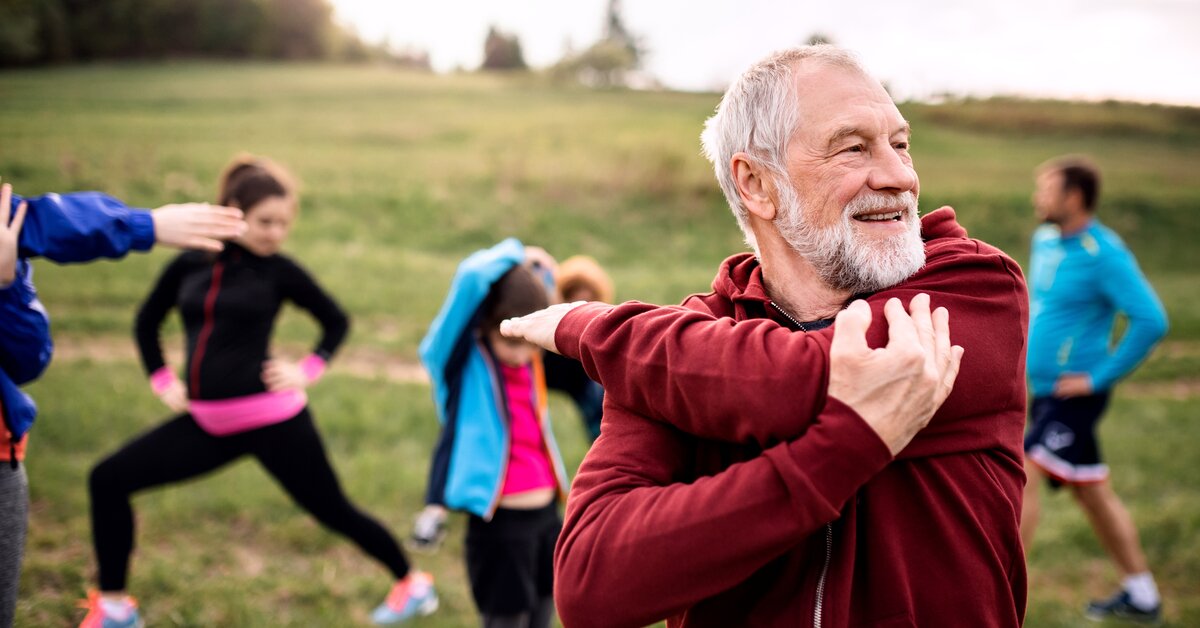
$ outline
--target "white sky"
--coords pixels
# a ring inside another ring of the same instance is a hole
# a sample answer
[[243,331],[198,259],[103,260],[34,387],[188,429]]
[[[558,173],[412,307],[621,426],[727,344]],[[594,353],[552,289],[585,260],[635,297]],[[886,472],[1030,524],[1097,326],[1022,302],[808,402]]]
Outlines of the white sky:
[[[803,42],[814,32],[824,33],[837,43],[854,50],[899,99],[949,92],[964,95],[1012,94],[1039,97],[1133,100],[1200,105],[1200,0],[859,0],[852,2],[800,0],[624,0],[624,25],[648,47],[645,68],[668,87],[687,90],[720,90],[746,66],[775,49]],[[595,0],[332,0],[339,20],[352,26],[366,39],[427,50],[436,71],[478,67],[489,24],[519,36],[528,64],[544,68],[559,59],[568,43],[580,50],[601,37],[607,1]]]

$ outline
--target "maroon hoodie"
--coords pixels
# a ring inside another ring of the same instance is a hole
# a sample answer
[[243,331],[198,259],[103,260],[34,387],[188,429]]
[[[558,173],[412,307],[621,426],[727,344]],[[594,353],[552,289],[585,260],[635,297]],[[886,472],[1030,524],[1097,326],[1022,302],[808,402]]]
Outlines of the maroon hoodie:
[[893,460],[884,444],[855,412],[826,394],[831,329],[801,334],[770,306],[756,258],[746,253],[725,260],[709,294],[690,296],[681,307],[594,304],[575,309],[564,318],[555,336],[560,352],[577,359],[606,389],[603,430],[576,475],[556,553],[556,602],[565,626],[640,626],[667,618],[669,626],[1018,626],[1024,617],[1027,575],[1019,535],[1025,393],[1024,366],[1028,300],[1019,266],[998,249],[968,237],[950,208],[942,208],[921,220],[927,258],[925,268],[898,286],[866,297],[875,315],[867,339],[875,348],[887,343],[884,301],[928,292],[932,305],[949,309],[952,341],[966,348],[955,389],[928,426]]

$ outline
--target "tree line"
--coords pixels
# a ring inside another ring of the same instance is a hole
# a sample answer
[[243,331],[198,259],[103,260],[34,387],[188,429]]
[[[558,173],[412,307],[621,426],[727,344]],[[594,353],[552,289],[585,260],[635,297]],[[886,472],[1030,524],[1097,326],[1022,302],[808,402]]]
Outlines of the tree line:
[[0,0],[0,66],[51,64],[106,59],[152,59],[168,57],[213,57],[259,59],[326,59],[359,60],[391,56],[383,46],[366,44],[355,34],[334,22],[332,6],[325,0]]

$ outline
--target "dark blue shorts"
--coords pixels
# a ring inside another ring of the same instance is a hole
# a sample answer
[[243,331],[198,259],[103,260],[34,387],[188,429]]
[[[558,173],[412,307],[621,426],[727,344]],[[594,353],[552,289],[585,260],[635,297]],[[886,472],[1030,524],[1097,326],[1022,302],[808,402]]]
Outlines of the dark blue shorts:
[[1029,427],[1024,443],[1026,458],[1049,474],[1051,487],[1056,488],[1064,484],[1092,483],[1106,480],[1110,471],[1103,462],[1094,429],[1109,402],[1109,392],[1086,396],[1063,399],[1048,396],[1034,398],[1031,405]]

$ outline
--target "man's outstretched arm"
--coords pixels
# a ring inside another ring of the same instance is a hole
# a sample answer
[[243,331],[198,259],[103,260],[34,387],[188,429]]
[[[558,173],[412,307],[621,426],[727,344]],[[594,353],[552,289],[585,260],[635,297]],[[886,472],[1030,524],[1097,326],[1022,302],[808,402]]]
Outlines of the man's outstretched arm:
[[[825,404],[829,378],[829,349],[833,328],[810,333],[794,332],[766,318],[737,322],[684,308],[631,303],[613,307],[602,304],[563,304],[504,325],[504,330],[581,361],[590,376],[603,384],[610,398],[642,415],[671,424],[685,432],[708,439],[768,446],[800,436]],[[871,347],[885,346],[889,337],[882,310],[892,296],[908,302],[922,292],[930,294],[932,305],[946,307],[954,321],[953,340],[967,349],[962,380],[975,384],[950,398],[934,423],[992,413],[1025,394],[1021,390],[1027,305],[1024,283],[1017,265],[997,251],[967,251],[938,257],[909,282],[866,298],[876,316],[866,336]],[[960,447],[976,447],[987,438],[930,440],[928,431],[919,437],[922,446],[904,455],[926,455]],[[977,246],[966,239],[960,248]]]
[[23,199],[15,194],[7,209],[14,212],[22,201],[28,207],[25,227],[20,235],[20,257],[43,257],[59,263],[79,263],[101,258],[119,258],[131,251],[146,251],[156,244],[176,248],[218,251],[223,247],[222,241],[236,237],[246,229],[239,209],[198,203],[168,205],[152,210],[132,209],[113,197],[97,192],[82,192],[67,194],[51,194]]

